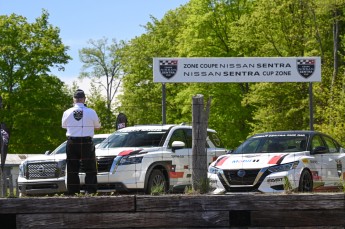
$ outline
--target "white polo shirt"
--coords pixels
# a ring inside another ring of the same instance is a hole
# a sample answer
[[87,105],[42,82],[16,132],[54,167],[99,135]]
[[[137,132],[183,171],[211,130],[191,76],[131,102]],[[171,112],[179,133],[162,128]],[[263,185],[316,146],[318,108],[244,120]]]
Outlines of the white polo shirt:
[[93,137],[94,135],[94,129],[96,128],[100,128],[101,126],[97,113],[92,109],[87,107],[82,103],[76,103],[73,107],[67,110],[63,113],[62,122],[62,128],[66,128],[67,129],[66,136],[77,137],[84,137],[88,136]]

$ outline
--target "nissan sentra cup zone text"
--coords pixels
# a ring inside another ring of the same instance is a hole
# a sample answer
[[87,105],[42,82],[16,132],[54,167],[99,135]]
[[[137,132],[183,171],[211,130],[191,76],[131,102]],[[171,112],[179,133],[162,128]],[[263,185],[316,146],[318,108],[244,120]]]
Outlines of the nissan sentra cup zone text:
[[214,194],[229,192],[242,192],[257,191],[267,193],[280,193],[288,191],[310,192],[317,191],[339,191],[343,189],[345,170],[345,153],[339,143],[331,137],[325,134],[314,131],[283,131],[279,132],[272,132],[257,134],[248,139],[235,150],[226,155],[220,157],[209,166],[208,175]]

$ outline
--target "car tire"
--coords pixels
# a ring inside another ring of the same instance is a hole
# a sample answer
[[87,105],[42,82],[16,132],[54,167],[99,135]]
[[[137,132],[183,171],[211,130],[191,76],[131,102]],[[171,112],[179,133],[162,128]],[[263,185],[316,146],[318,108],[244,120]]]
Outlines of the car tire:
[[312,192],[313,190],[313,181],[311,173],[307,170],[303,170],[301,174],[299,184],[298,191],[301,192]]
[[166,193],[168,189],[167,188],[167,180],[162,171],[157,169],[154,169],[150,175],[148,181],[146,192],[148,194],[152,194],[152,188],[154,188],[160,185],[163,185],[163,189],[162,192]]

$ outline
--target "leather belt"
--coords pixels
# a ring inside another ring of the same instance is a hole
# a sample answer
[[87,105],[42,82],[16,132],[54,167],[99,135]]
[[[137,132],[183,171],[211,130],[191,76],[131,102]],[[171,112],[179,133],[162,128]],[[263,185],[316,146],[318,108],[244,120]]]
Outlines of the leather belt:
[[92,137],[88,136],[82,137],[74,137],[70,136],[66,138],[69,140],[92,140]]

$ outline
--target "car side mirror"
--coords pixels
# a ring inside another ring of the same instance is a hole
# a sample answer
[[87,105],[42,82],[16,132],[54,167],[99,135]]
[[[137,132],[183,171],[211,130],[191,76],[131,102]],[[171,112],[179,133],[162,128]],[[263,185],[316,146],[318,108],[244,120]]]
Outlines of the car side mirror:
[[227,151],[226,154],[230,154],[234,152],[233,151],[235,150],[231,149]]
[[48,150],[43,154],[48,155],[52,153],[50,152],[52,151]]
[[324,146],[319,146],[317,147],[312,150],[312,154],[324,154],[328,152],[328,149]]
[[176,150],[185,148],[185,143],[181,141],[174,141],[172,144],[172,152],[175,152]]

